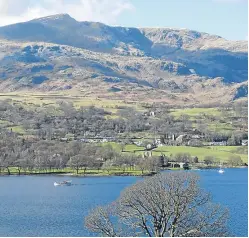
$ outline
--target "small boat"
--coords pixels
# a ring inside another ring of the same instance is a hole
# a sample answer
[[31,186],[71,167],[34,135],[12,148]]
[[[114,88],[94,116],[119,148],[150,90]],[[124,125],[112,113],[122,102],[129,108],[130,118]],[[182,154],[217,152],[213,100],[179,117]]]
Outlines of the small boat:
[[222,164],[220,164],[220,170],[219,168],[218,173],[223,174],[225,172],[222,168]]
[[226,172],[224,170],[220,168],[218,171],[218,172],[222,174],[222,173]]
[[61,182],[54,182],[54,186],[64,186],[62,185],[66,186],[70,186],[72,183],[72,181],[63,181]]

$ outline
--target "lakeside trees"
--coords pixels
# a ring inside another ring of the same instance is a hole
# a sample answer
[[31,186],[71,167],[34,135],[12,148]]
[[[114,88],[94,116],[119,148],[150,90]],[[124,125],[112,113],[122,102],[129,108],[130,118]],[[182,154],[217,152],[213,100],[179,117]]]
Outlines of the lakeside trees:
[[233,166],[240,166],[244,163],[243,162],[240,156],[234,155],[230,155],[232,156],[229,156],[228,160],[229,164],[231,164]]
[[213,164],[217,161],[215,157],[213,156],[208,155],[204,157],[204,163],[207,165],[209,165]]
[[41,173],[49,173],[62,171],[69,168],[78,174],[80,170],[84,175],[89,170],[95,170],[99,171],[101,169],[106,171],[109,173],[110,170],[117,170],[124,173],[128,170],[131,171],[137,170],[146,171],[146,173],[157,171],[159,166],[157,162],[159,157],[148,158],[141,160],[142,159],[138,154],[122,152],[119,152],[113,148],[110,144],[105,145],[101,144],[82,143],[78,141],[60,142],[52,140],[48,140],[34,141],[24,140],[11,134],[6,138],[4,134],[0,134],[0,173],[6,171],[10,175],[13,170],[19,174],[24,173],[31,174],[33,171]]
[[169,173],[156,175],[138,182],[124,190],[116,201],[109,205],[96,208],[89,213],[85,220],[85,226],[91,231],[99,235],[115,237],[120,236],[135,236],[162,237],[166,236],[175,237],[185,237],[192,236],[204,237],[209,236],[214,237],[229,236],[227,228],[228,211],[211,201],[210,194],[202,190],[199,186],[199,178],[196,174],[183,172],[177,173]]
[[[156,173],[162,167],[168,164],[168,162],[187,163],[194,164],[200,162],[194,154],[184,153],[176,153],[166,160],[163,154],[163,160],[157,152],[138,149],[137,153],[133,153],[133,148],[128,152],[126,151],[122,152],[118,144],[112,144],[119,148],[115,148],[110,144],[92,143],[83,143],[79,141],[67,141],[67,142],[51,140],[43,140],[25,139],[17,136],[13,133],[2,133],[0,136],[0,173],[10,174],[14,172],[16,174],[44,173],[61,172],[70,170],[71,172],[82,173],[86,174],[89,170],[101,172],[102,170],[109,171],[126,174],[128,172],[141,174]],[[231,151],[231,156],[225,161],[226,165],[233,166],[240,166],[244,164],[240,156],[236,156],[236,153],[246,153],[247,147],[241,147],[237,150]],[[220,158],[207,154],[203,161],[206,166],[217,166],[220,162]]]

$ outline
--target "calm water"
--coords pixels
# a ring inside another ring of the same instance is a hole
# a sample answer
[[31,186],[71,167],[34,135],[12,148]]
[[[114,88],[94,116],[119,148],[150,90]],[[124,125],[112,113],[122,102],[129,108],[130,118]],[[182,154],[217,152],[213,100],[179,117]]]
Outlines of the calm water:
[[[83,228],[83,219],[92,207],[102,204],[106,204],[116,199],[119,195],[121,190],[142,178],[130,177],[102,177],[72,178],[59,176],[10,176],[0,177],[0,236],[87,236],[91,235]],[[212,193],[214,201],[218,202],[229,207],[231,216],[230,223],[231,230],[235,236],[247,236],[248,232],[248,205],[247,169],[226,169],[225,173],[221,175],[214,170],[207,171],[197,171],[201,176],[201,185]],[[52,182],[66,179],[73,180],[73,186],[65,187],[54,187]]]

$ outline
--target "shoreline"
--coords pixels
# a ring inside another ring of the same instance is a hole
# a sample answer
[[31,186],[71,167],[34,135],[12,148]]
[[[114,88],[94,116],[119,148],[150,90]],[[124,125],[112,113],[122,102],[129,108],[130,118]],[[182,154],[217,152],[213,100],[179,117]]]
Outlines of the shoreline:
[[141,174],[123,173],[101,174],[103,173],[89,173],[81,174],[83,173],[78,174],[65,172],[66,173],[61,172],[57,173],[56,172],[52,172],[50,173],[32,173],[30,174],[20,173],[20,175],[18,173],[16,174],[10,174],[10,175],[6,173],[4,174],[1,173],[0,176],[20,176],[62,176],[79,177],[105,177],[118,176],[129,177],[131,176],[136,177],[151,176],[157,173],[153,172]]
[[61,176],[78,177],[111,177],[115,176],[124,177],[144,177],[151,176],[156,173],[141,174],[137,175],[131,174],[84,174],[78,174],[64,173],[66,174],[61,173],[57,174],[58,173],[46,173],[48,174],[43,173],[39,174],[38,173],[36,174],[9,174],[11,175],[5,174],[0,174],[0,177],[5,176],[3,177],[12,176],[18,177],[21,176]]
[[[60,172],[51,172],[47,173],[33,173],[29,174],[23,173],[17,174],[19,173],[11,174],[10,175],[6,173],[5,174],[1,173],[0,176],[0,177],[3,176],[61,176],[80,177],[106,177],[119,176],[126,177],[130,176],[135,177],[145,177],[153,175],[157,173],[155,172],[146,173],[142,174],[122,173],[103,174],[101,173],[91,173],[79,174],[64,172],[66,173]],[[201,167],[197,167],[188,169],[188,171],[194,171],[218,169],[221,168],[216,166],[217,167],[205,167],[207,168]],[[248,168],[248,166],[239,166],[235,167],[224,167],[224,169],[239,169]],[[160,171],[184,171],[184,169],[176,169],[165,168]]]

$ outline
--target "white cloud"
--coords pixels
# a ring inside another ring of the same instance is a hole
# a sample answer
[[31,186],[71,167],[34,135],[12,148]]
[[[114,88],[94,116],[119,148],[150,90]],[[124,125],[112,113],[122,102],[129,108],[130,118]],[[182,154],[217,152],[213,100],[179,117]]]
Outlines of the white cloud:
[[96,21],[103,22],[107,24],[116,24],[119,16],[126,12],[130,12],[135,10],[134,6],[132,5],[131,0],[0,0],[0,26],[29,20],[50,15],[62,13],[67,13],[77,20],[80,21]]

